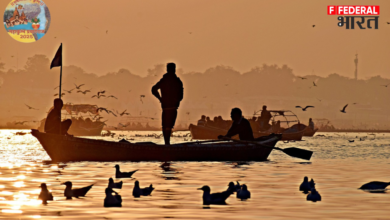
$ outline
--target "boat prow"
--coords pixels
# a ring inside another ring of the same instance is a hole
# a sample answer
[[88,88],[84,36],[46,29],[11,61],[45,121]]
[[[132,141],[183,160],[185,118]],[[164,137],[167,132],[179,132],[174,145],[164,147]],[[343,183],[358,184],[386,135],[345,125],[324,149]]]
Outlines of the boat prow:
[[204,144],[202,143],[192,142],[170,145],[159,145],[148,142],[141,143],[119,142],[108,141],[83,138],[44,133],[37,130],[33,129],[31,133],[41,144],[52,160],[54,162],[85,161],[263,161],[267,159],[273,148],[280,139],[280,135],[275,135],[258,142],[263,145],[237,143],[224,141],[213,143]]

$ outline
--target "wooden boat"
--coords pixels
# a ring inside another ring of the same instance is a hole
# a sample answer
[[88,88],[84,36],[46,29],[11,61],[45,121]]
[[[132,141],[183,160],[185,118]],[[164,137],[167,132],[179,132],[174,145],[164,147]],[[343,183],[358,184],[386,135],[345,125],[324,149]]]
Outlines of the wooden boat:
[[[94,120],[94,116],[95,117],[99,116],[99,112],[97,111],[98,105],[80,104],[64,104],[62,111],[62,120],[67,119],[72,119],[72,124],[69,129],[68,133],[75,136],[100,136],[105,123],[99,120]],[[46,118],[42,119],[39,127],[38,128],[39,131],[44,132],[44,129]],[[85,119],[82,116],[81,113],[89,113],[89,115],[84,115]],[[49,112],[54,108],[52,107],[48,112]],[[75,117],[80,115],[81,117]]]
[[168,146],[155,144],[150,142],[133,143],[127,142],[115,142],[102,140],[98,140],[44,133],[37,130],[33,129],[31,134],[36,137],[50,157],[53,162],[84,161],[262,161],[266,160],[275,145],[280,139],[280,134],[270,137],[258,142],[263,145],[229,142],[223,141],[215,143],[199,143],[195,142],[176,144]]
[[317,128],[313,130],[309,127],[307,126],[305,130],[304,131],[303,136],[311,137],[315,135],[314,134],[318,131],[318,128]]
[[[219,134],[220,135],[226,135],[226,134],[228,130],[212,127],[205,126],[201,126],[190,124],[189,129],[191,133],[192,139],[201,139],[199,140],[208,139],[218,139]],[[301,140],[303,135],[304,130],[300,130],[296,131],[292,130],[287,130],[282,133],[281,132],[282,137],[281,140]],[[253,134],[255,139],[256,138],[266,136],[272,134],[269,132],[254,132]],[[238,136],[234,136],[231,138],[235,139],[238,139]]]

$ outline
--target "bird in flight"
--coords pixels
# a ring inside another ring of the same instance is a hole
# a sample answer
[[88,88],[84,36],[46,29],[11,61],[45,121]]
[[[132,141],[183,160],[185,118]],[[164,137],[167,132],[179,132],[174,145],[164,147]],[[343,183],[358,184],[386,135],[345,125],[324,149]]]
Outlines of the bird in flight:
[[29,121],[23,121],[21,122],[15,122],[15,125],[21,124],[19,125],[25,125],[23,124]]
[[30,109],[35,110],[40,110],[38,109],[37,109],[26,104],[24,104],[28,107],[29,111]]
[[[54,95],[54,96],[58,96],[60,94],[57,93],[55,94]],[[61,96],[64,96],[65,94],[66,93],[61,93]]]
[[382,85],[380,86],[388,87],[390,84],[386,84],[388,85]]
[[64,88],[64,91],[68,92],[70,94],[74,89],[69,90],[65,90]]
[[346,113],[345,109],[347,108],[348,104],[347,104],[342,108],[344,109],[340,110],[340,112],[345,113]]
[[303,108],[300,106],[296,106],[296,108],[300,108],[303,110],[301,111],[306,111],[307,108],[314,108],[314,106],[307,106]]
[[119,99],[115,97],[116,96],[111,95],[106,98],[108,98],[113,97],[111,98]]
[[316,83],[313,81],[313,86],[317,87]]
[[303,80],[307,79],[308,78],[302,77],[297,77]]
[[121,113],[119,115],[121,116],[126,115],[130,115],[130,113],[126,113],[127,109],[125,110]]
[[100,99],[100,97],[105,97],[105,95],[100,95],[105,93],[105,91],[100,91],[97,93],[98,94],[93,96],[90,98],[98,97],[96,98]]
[[84,91],[78,90],[77,93],[81,93],[85,95],[87,92],[92,92],[90,90],[86,90]]
[[317,98],[317,100],[321,102],[322,100]]
[[112,111],[102,107],[100,107],[96,109],[97,114],[99,111],[101,111],[99,112],[104,111],[108,114],[110,114],[110,113],[116,117],[118,116]]
[[312,25],[313,29],[315,26],[316,25]]
[[106,34],[108,34],[108,30],[106,30]]
[[140,95],[140,100],[142,103],[143,105],[143,101],[142,98],[145,98],[145,95]]
[[101,91],[100,90],[97,94],[99,97],[100,94],[104,94],[105,92],[105,90]]
[[81,87],[82,86],[86,84],[83,84],[79,85],[73,84],[77,87],[75,88],[79,90]]

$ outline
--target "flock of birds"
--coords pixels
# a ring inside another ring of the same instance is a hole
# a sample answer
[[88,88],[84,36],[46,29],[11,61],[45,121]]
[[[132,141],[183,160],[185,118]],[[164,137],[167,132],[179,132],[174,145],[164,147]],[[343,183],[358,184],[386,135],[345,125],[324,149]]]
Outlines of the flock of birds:
[[[197,189],[203,191],[202,199],[203,201],[203,205],[225,205],[227,197],[228,198],[236,192],[236,198],[240,199],[243,201],[251,198],[251,194],[246,184],[241,185],[237,180],[237,184],[230,182],[227,189],[225,191],[216,193],[211,193],[211,188],[207,185]],[[122,189],[123,185],[123,181],[115,183],[113,178],[109,178],[108,185],[105,191],[104,207],[122,207],[122,197],[112,189]],[[301,191],[307,195],[305,200],[314,202],[321,201],[322,197],[316,189],[314,180],[312,178],[309,182],[309,178],[306,175],[299,187],[299,191]],[[64,192],[64,196],[68,199],[83,197],[85,197],[88,192],[93,186],[94,184],[85,187],[74,189],[72,182],[68,181],[61,184],[66,186]],[[390,182],[372,181],[361,186],[359,189],[371,192],[385,192],[388,185],[390,185]],[[138,198],[142,196],[150,196],[154,189],[151,183],[149,187],[141,188],[138,180],[136,180],[132,192],[133,197]],[[53,201],[54,199],[53,195],[48,189],[46,183],[41,183],[41,191],[38,197],[39,200],[42,200],[42,204],[48,204],[48,201]],[[120,172],[120,165],[115,165],[116,172],[115,173],[115,178],[131,178],[137,170],[129,172]]]
[[[315,183],[313,179],[311,179],[309,183],[308,178],[309,177],[305,176],[304,179],[299,188],[299,190],[303,192],[304,194],[308,194],[306,198],[307,201],[318,202],[316,201],[321,201],[321,196],[315,187]],[[358,189],[373,193],[383,193],[386,191],[386,187],[390,184],[390,182],[373,181],[368,183],[364,184],[359,188]]]
[[[115,183],[113,179],[109,178],[108,186],[105,190],[106,196],[104,200],[104,207],[122,207],[122,199],[120,195],[112,189],[122,189],[123,181]],[[64,192],[64,196],[68,199],[83,197],[85,197],[88,192],[93,186],[94,184],[85,187],[74,189],[72,182],[68,181],[61,184],[66,186]],[[143,196],[147,196],[151,195],[151,194],[154,189],[152,184],[148,187],[140,188],[140,184],[138,180],[134,184],[132,195],[136,198]],[[38,197],[39,200],[42,200],[42,204],[48,204],[47,201],[53,201],[54,198],[52,194],[48,189],[46,183],[42,183],[40,187],[41,187],[41,191]],[[120,172],[120,165],[115,165],[116,172],[115,173],[115,178],[119,179],[120,178],[131,178],[134,173],[139,170],[135,170],[130,172]]]

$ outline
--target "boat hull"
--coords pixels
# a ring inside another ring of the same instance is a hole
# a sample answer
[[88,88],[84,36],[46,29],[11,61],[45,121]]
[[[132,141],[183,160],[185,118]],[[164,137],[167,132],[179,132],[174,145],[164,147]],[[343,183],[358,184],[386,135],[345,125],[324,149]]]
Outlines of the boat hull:
[[131,143],[115,142],[74,137],[43,133],[36,130],[32,130],[32,135],[37,138],[54,163],[55,162],[84,161],[263,161],[267,159],[273,148],[279,139],[279,137],[275,136],[264,141],[258,142],[263,145],[247,144],[227,142],[208,144],[203,144],[194,142],[190,143],[172,145],[168,146],[149,143]]
[[303,136],[311,137],[315,135],[314,134],[318,131],[318,129],[312,130],[311,128],[307,127],[304,131]]
[[[189,129],[191,133],[192,139],[217,139],[219,135],[226,135],[227,131],[227,130],[202,126],[199,126],[191,124],[189,128]],[[303,132],[304,132],[302,129],[301,131],[295,132],[288,132],[282,133],[282,139],[280,140],[302,140]],[[253,134],[255,139],[256,138],[265,136],[270,135],[270,133],[254,132]],[[234,136],[233,139],[238,139],[238,136]]]

